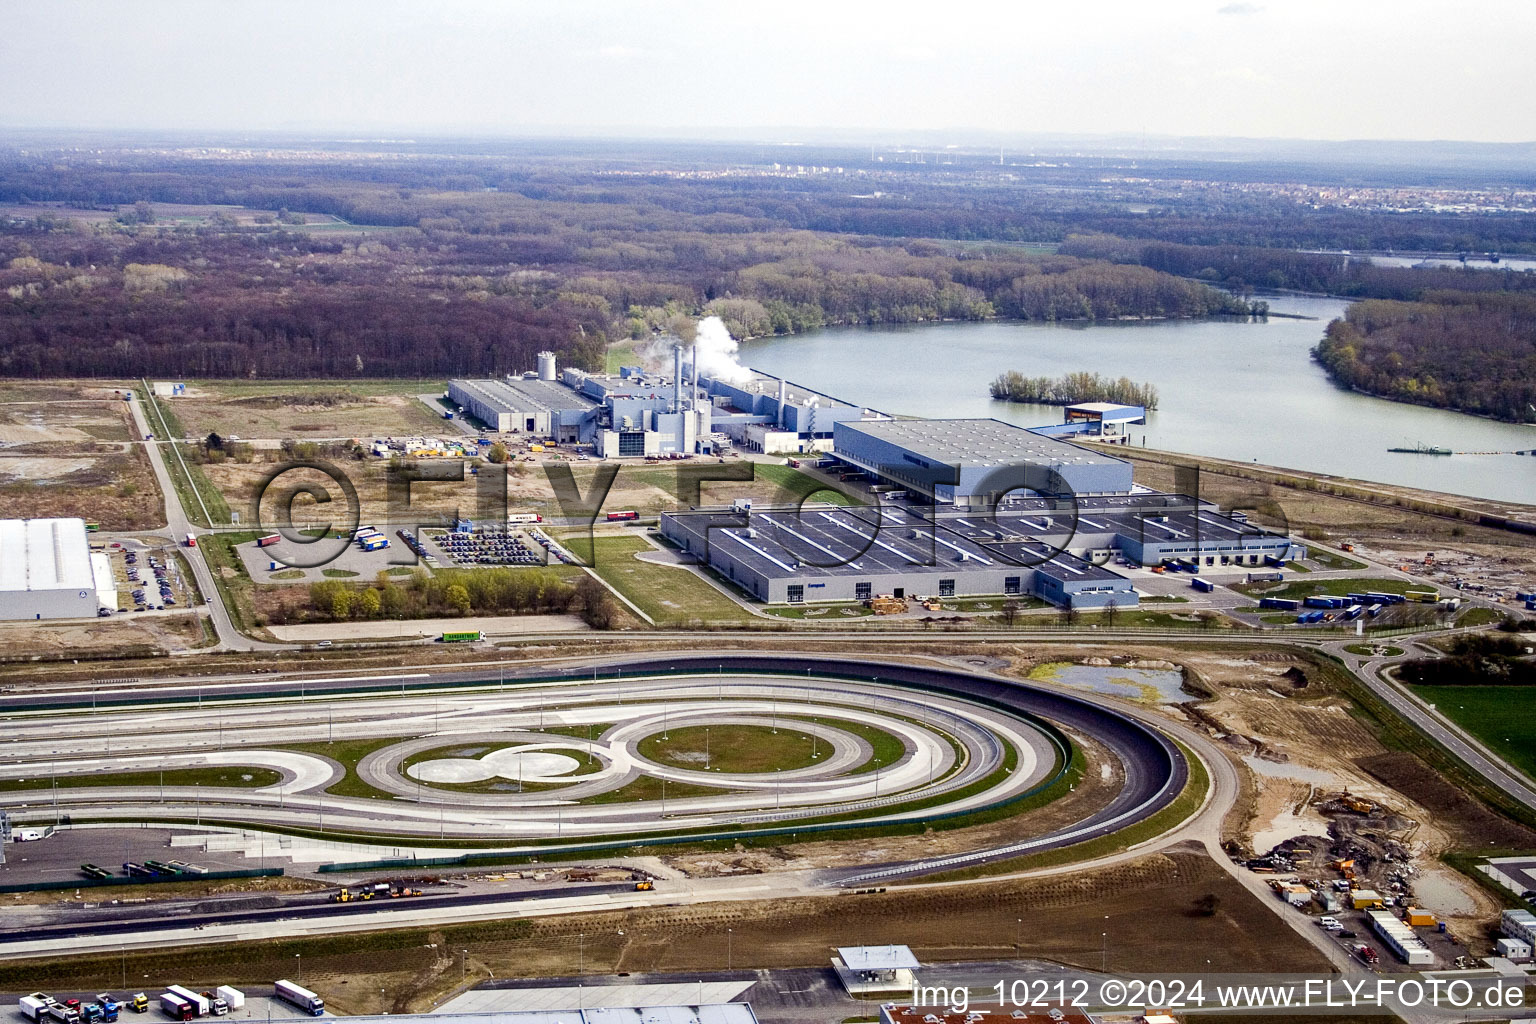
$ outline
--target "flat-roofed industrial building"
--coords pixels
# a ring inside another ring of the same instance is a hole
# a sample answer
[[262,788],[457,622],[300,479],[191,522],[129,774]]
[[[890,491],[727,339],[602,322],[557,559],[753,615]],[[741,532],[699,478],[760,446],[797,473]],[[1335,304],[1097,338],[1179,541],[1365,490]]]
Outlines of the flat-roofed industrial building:
[[713,568],[758,600],[770,603],[865,601],[877,595],[945,598],[990,595],[1038,596],[1075,607],[1134,606],[1138,598],[1128,578],[1022,535],[1002,546],[988,522],[887,506],[850,507],[806,506],[737,512],[729,509],[681,511],[661,515],[661,534],[688,554]]
[[987,511],[943,506],[809,506],[699,509],[662,514],[662,536],[764,603],[863,601],[880,594],[903,597],[1034,596],[1057,605],[1081,609],[1136,606],[1138,597],[1131,580],[1107,566],[1116,556],[1150,565],[1175,558],[1212,565],[1253,566],[1296,553],[1288,537],[1184,495],[1145,492],[1134,495],[1020,499]]
[[557,381],[538,378],[513,377],[504,379],[450,380],[448,398],[489,429],[500,432],[519,432],[567,443],[590,440],[597,425],[597,413],[601,403]]
[[84,521],[77,518],[28,519],[0,519],[0,619],[11,620],[72,618],[96,616],[101,607],[116,608],[116,594],[109,562],[104,555],[91,553]]
[[838,459],[863,471],[883,484],[894,485],[936,502],[969,506],[994,504],[1005,495],[1058,494],[1094,495],[1128,494],[1133,490],[1132,467],[1127,461],[993,419],[885,420],[842,420],[833,426],[834,452]]

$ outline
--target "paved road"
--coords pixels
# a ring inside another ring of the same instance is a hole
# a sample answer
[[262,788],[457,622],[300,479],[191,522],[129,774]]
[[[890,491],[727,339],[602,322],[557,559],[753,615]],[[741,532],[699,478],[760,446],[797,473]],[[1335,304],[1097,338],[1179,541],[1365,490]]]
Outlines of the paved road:
[[[239,632],[232,621],[201,550],[182,547],[182,553],[188,563],[209,610],[218,640],[217,650],[282,650],[283,646],[252,640]],[[188,534],[198,535],[208,532],[194,527],[186,513],[167,467],[161,440],[148,440],[145,445],[157,483],[164,498],[167,526],[165,534],[174,545],[180,545]],[[129,403],[139,437],[158,436],[162,431],[149,423],[144,405],[148,398],[144,392],[136,391],[134,400]]]
[[[1388,676],[1386,672],[1391,666],[1415,655],[1405,649],[1404,655],[1393,657],[1362,657],[1345,650],[1346,642],[1338,642],[1324,646],[1325,650],[1339,658],[1372,692],[1395,712],[1446,749],[1491,785],[1519,804],[1536,810],[1536,784],[1509,764],[1479,740],[1442,716],[1404,686]],[[1403,647],[1413,638],[1394,638],[1391,645]]]

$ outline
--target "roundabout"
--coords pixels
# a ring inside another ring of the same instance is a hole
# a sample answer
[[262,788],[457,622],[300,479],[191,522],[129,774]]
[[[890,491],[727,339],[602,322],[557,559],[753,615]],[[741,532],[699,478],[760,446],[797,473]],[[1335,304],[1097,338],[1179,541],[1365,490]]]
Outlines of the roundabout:
[[[89,719],[40,709],[12,720],[14,737],[0,762],[0,781],[46,774],[53,782],[45,805],[36,793],[0,792],[0,802],[17,821],[69,818],[73,823],[184,823],[342,840],[363,846],[514,853],[782,835],[787,839],[856,838],[861,831],[953,828],[1039,806],[1067,794],[1084,770],[1118,778],[1118,791],[1067,825],[939,862],[890,866],[857,879],[945,869],[1093,839],[1151,818],[1181,794],[1189,772],[1183,752],[1158,730],[1099,701],[1045,686],[937,668],[828,659],[735,655],[613,665],[530,678],[483,679],[470,673],[436,676],[418,690],[389,690],[367,680],[297,699],[234,690],[224,700],[202,688],[198,708],[176,703],[174,691],[155,691],[153,704],[104,706]],[[219,765],[277,772],[283,781],[260,787],[114,785],[113,775],[172,769],[180,778]],[[1101,763],[1084,764],[1073,734],[1088,738]]]

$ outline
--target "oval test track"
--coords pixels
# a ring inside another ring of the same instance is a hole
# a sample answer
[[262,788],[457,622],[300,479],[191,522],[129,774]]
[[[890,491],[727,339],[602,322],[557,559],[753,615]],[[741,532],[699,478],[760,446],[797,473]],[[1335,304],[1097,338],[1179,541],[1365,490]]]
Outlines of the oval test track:
[[[182,702],[340,696],[399,688],[403,691],[527,682],[574,683],[638,676],[709,675],[719,672],[855,681],[898,686],[908,690],[951,694],[1018,715],[1092,736],[1121,762],[1124,778],[1121,789],[1107,805],[1073,823],[1028,840],[945,857],[826,872],[822,878],[827,884],[852,886],[977,865],[1066,846],[1112,833],[1152,817],[1179,797],[1189,778],[1189,766],[1182,750],[1160,731],[1128,714],[1067,691],[934,666],[809,655],[724,653],[720,654],[636,658],[593,666],[517,667],[490,679],[483,670],[423,674],[419,677],[332,679],[318,685],[300,679],[169,685],[163,688],[0,696],[0,710],[12,712]],[[740,831],[742,836],[774,833],[773,828]]]

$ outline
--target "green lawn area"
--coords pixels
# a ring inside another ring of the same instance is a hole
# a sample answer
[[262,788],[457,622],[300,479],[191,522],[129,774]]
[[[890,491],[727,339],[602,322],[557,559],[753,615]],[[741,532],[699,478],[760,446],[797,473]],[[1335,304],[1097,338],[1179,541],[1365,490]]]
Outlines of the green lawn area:
[[1310,580],[1270,583],[1234,584],[1231,589],[1252,596],[1258,596],[1300,599],[1313,595],[1341,596],[1351,593],[1375,592],[1400,594],[1408,590],[1425,589],[1435,589],[1398,579],[1358,577],[1344,579]]
[[643,362],[642,358],[638,355],[635,342],[626,341],[612,345],[607,349],[605,361],[605,372],[609,374],[617,374],[623,366],[631,366],[638,365]]
[[660,801],[664,796],[668,799],[678,799],[695,796],[710,796],[733,792],[727,788],[666,781],[663,793],[663,780],[650,776],[643,776],[619,788],[582,799],[581,804],[603,804],[634,801]]
[[[776,729],[760,726],[726,724],[675,728],[643,738],[637,748],[639,755],[661,764],[691,770],[716,770],[726,773],[754,773],[805,768],[819,763],[811,736],[795,728],[791,720]],[[819,752],[823,758],[831,751],[823,742]]]
[[1528,776],[1536,779],[1536,687],[1522,686],[1413,686],[1412,692],[1435,707],[1440,713],[1463,728]]
[[[170,769],[164,771],[106,772],[83,775],[62,775],[57,778],[58,788],[106,787],[113,786],[135,787],[174,786],[200,786],[234,788],[257,788],[275,785],[282,781],[282,774],[269,768],[221,766],[216,768]],[[49,776],[0,779],[0,791],[27,791],[52,789],[53,781]]]
[[1316,550],[1309,553],[1310,560],[1328,569],[1337,570],[1355,570],[1367,568],[1366,563],[1327,551],[1321,550]]
[[753,462],[755,481],[769,483],[784,492],[784,502],[798,502],[812,496],[818,501],[839,506],[862,505],[862,501],[838,489],[833,485],[785,464]]
[[1496,623],[1501,621],[1505,618],[1505,614],[1497,610],[1483,607],[1474,607],[1463,612],[1455,619],[1455,625],[1459,627],[1466,627]]
[[598,576],[647,614],[659,625],[678,625],[697,621],[707,623],[751,623],[755,616],[684,568],[639,561],[633,557],[637,553],[654,550],[642,539],[633,535],[561,538],[561,543],[575,554],[592,561]]
[[860,604],[848,603],[829,603],[823,604],[776,605],[764,607],[764,612],[775,617],[794,620],[838,620],[873,616],[872,610]]
[[1375,656],[1394,657],[1403,655],[1403,649],[1395,646],[1357,643],[1346,645],[1345,650],[1353,654],[1365,657]]
[[339,796],[395,799],[394,795],[376,789],[356,775],[356,765],[365,755],[384,747],[403,742],[410,737],[396,736],[392,737],[313,743],[286,744],[279,748],[327,757],[341,764],[346,770],[346,774],[324,792]]

